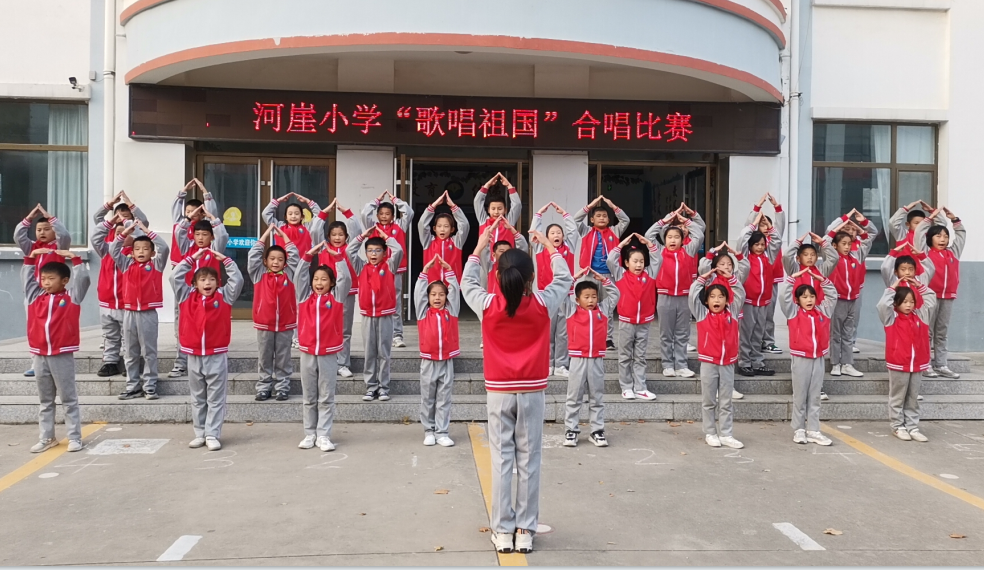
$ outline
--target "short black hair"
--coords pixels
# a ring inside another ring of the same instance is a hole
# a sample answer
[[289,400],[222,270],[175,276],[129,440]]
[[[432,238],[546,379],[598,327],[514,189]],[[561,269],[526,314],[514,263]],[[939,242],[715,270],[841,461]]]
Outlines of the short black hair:
[[633,253],[642,253],[644,266],[648,267],[650,263],[650,253],[647,247],[642,246],[639,242],[637,238],[632,238],[633,241],[621,250],[620,259],[622,268],[627,268],[627,263]]
[[797,249],[797,256],[802,255],[805,251],[812,250],[815,254],[819,254],[817,247],[812,243],[802,243]]
[[751,246],[756,244],[762,241],[766,241],[768,244],[768,240],[764,233],[758,230],[754,230],[750,235],[748,243],[749,251],[751,248]]
[[923,210],[915,209],[908,212],[906,219],[907,224],[911,222],[914,218],[927,218],[926,214]]
[[210,221],[203,219],[194,223],[193,228],[193,232],[206,231],[214,237],[213,229]]
[[837,232],[833,238],[833,243],[836,244],[840,243],[843,239],[847,238],[853,243],[854,238],[848,233],[842,230]]
[[430,227],[432,234],[436,236],[435,228],[436,224],[439,220],[446,219],[451,227],[451,231],[450,235],[452,236],[456,234],[458,229],[456,222],[451,214],[445,213],[438,214],[434,217],[433,221]]
[[287,251],[282,247],[278,245],[273,245],[268,247],[264,254],[263,260],[266,260],[272,252],[279,252],[283,254],[286,261],[287,257]]
[[494,192],[489,192],[486,200],[485,207],[486,213],[488,213],[490,205],[495,202],[501,202],[508,213],[508,203],[505,197],[501,191],[496,191]]
[[442,287],[444,290],[446,296],[450,292],[447,286],[444,282],[439,280],[436,280],[429,283],[427,287],[427,293],[429,297],[432,287],[438,286]]
[[949,232],[946,226],[941,224],[937,224],[930,227],[927,232],[926,237],[927,246],[932,247],[933,241],[932,241],[935,236],[941,233],[945,233],[949,239]]
[[374,236],[367,239],[365,243],[365,247],[367,250],[370,245],[382,247],[385,251],[388,247],[386,241],[382,238],[378,236]]
[[396,210],[393,204],[389,202],[381,202],[377,207],[377,215],[380,210],[384,209],[388,209],[395,218],[396,214]]
[[297,207],[302,215],[303,216],[304,207],[298,202],[292,202],[287,204],[285,208],[285,213],[292,207]]
[[326,237],[330,237],[332,230],[336,229],[342,229],[347,239],[348,237],[348,230],[347,226],[344,222],[336,221],[329,224],[327,230]]
[[36,220],[36,223],[50,223],[50,222],[49,218],[45,217],[41,217]]
[[719,262],[727,258],[732,264],[732,269],[734,269],[735,262],[727,251],[722,251],[715,255],[713,259],[712,258],[711,268],[716,268]]
[[313,283],[313,279],[315,274],[319,271],[325,271],[328,275],[332,285],[332,290],[337,283],[337,278],[334,269],[327,265],[323,264],[312,268],[310,275],[310,283]]
[[190,199],[185,201],[185,206],[191,206],[197,208],[203,205],[203,201],[196,199]]
[[583,280],[578,283],[575,287],[575,298],[579,298],[582,292],[589,289],[594,291],[597,293],[599,289],[598,285],[594,282],[589,280]]
[[210,276],[215,278],[217,282],[219,278],[218,273],[214,268],[205,266],[206,267],[201,267],[195,272],[192,280],[192,284],[196,285],[198,281],[201,277]]
[[902,265],[909,264],[916,268],[918,267],[916,260],[912,256],[908,255],[904,255],[896,258],[894,266],[894,270],[896,274]]
[[116,213],[123,212],[121,211],[131,212],[130,208],[129,207],[126,203],[120,203],[115,206],[113,211]]
[[677,225],[670,225],[665,231],[663,235],[665,241],[665,237],[666,237],[670,231],[675,230],[679,232],[681,239],[685,239],[685,234],[683,228]]
[[492,245],[491,251],[495,251],[498,247],[503,245],[507,246],[512,249],[513,245],[513,244],[506,240],[499,240]]
[[151,251],[155,251],[155,245],[152,239],[145,235],[141,235],[133,238],[133,247],[139,242],[146,242],[150,244]]
[[699,297],[701,302],[705,307],[708,306],[707,299],[711,291],[716,290],[720,291],[729,303],[731,300],[731,294],[727,287],[720,283],[714,283],[702,290]]
[[893,299],[893,306],[897,307],[901,305],[909,295],[912,295],[914,301],[916,301],[916,297],[914,291],[910,287],[906,286],[900,286],[896,288],[895,293]]
[[68,279],[71,275],[71,271],[65,263],[60,261],[51,261],[46,263],[41,267],[40,272],[42,274],[55,274],[62,279]]
[[799,298],[805,293],[810,293],[816,297],[817,295],[816,289],[812,285],[806,284],[801,284],[795,289],[794,296],[794,300]]
[[599,204],[590,209],[588,219],[591,219],[594,215],[596,213],[600,211],[608,214],[608,209],[607,205]]

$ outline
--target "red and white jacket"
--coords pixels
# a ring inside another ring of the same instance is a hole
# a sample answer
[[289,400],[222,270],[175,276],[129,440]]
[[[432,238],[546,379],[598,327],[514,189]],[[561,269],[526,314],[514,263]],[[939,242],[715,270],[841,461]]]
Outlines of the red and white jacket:
[[392,315],[396,314],[396,270],[403,259],[403,250],[396,239],[391,236],[386,240],[386,244],[389,249],[383,261],[377,265],[371,264],[359,257],[358,253],[366,240],[360,235],[347,248],[347,255],[358,276],[358,301],[361,315],[371,317],[379,317]]
[[[422,214],[418,222],[419,238],[424,249],[422,262],[424,266],[438,255],[451,265],[452,270],[456,276],[462,275],[463,266],[462,255],[462,248],[469,232],[470,224],[462,209],[455,204],[451,208],[453,217],[458,230],[447,238],[443,239],[437,237],[432,231],[431,227],[435,214],[435,208],[430,204]],[[430,282],[444,280],[442,266],[436,263],[427,274]]]
[[[383,203],[378,199],[367,204],[362,211],[362,223],[364,227],[368,228],[374,225],[378,227],[385,233],[387,237],[395,239],[404,252],[399,261],[399,265],[395,273],[403,273],[407,271],[407,257],[405,253],[408,247],[407,234],[414,216],[414,212],[408,203],[395,197],[392,206],[401,213],[399,218],[395,217],[390,224],[383,224],[378,222],[377,214],[378,206]],[[392,255],[392,249],[387,255]]]
[[[72,273],[67,287],[59,293],[49,294],[41,288],[35,276],[38,258],[25,257],[21,277],[27,300],[27,336],[30,352],[35,355],[48,356],[71,353],[79,350],[80,336],[80,305],[90,284],[88,272],[81,258],[77,257],[72,259]],[[64,263],[66,258],[59,256],[60,262]]]
[[190,273],[193,260],[187,257],[175,267],[172,280],[175,290],[175,300],[179,305],[180,310],[179,329],[179,349],[182,353],[199,356],[206,356],[227,353],[231,339],[231,308],[243,287],[243,276],[231,258],[226,258],[222,261],[229,275],[228,283],[207,296],[202,294],[187,284],[185,274]]
[[568,346],[569,356],[577,358],[603,358],[606,354],[606,341],[608,318],[612,308],[616,306],[620,296],[620,292],[611,279],[607,277],[602,284],[607,296],[592,310],[587,310],[579,306],[573,293],[568,297],[566,314],[567,318]]
[[[542,290],[547,287],[553,278],[553,274],[550,264],[551,255],[546,249],[542,249],[536,255],[536,267],[537,289]],[[570,247],[565,243],[556,248],[556,252],[561,255],[567,264],[572,275],[574,271],[574,254]]]
[[837,290],[838,298],[842,300],[852,301],[858,298],[864,285],[865,275],[865,264],[852,254],[846,255],[838,254],[838,261],[830,277]]
[[617,307],[619,321],[637,325],[651,322],[655,316],[656,303],[657,277],[663,259],[660,254],[661,247],[655,243],[649,250],[650,265],[641,273],[636,275],[624,269],[621,265],[621,247],[617,246],[609,253],[607,264],[620,294]]
[[688,299],[691,311],[697,321],[698,343],[698,360],[720,366],[734,365],[737,361],[739,350],[739,332],[740,312],[745,301],[745,291],[737,276],[733,274],[727,281],[729,292],[728,307],[720,313],[713,313],[700,300],[701,293],[715,281],[698,277],[689,290]]
[[154,257],[147,261],[141,262],[124,254],[124,244],[125,238],[121,235],[117,235],[110,248],[110,254],[116,265],[123,273],[123,309],[133,311],[142,311],[155,310],[163,307],[163,270],[168,258],[169,250],[166,242],[153,231],[146,235],[153,240],[155,246]]
[[445,271],[441,279],[446,285],[448,289],[445,305],[442,309],[436,309],[430,306],[427,290],[431,281],[428,274],[422,273],[418,276],[414,291],[419,333],[420,358],[438,361],[448,360],[460,355],[458,317],[460,306],[460,289],[455,274],[451,271]]
[[[780,305],[788,321],[790,349],[790,354],[798,357],[816,359],[828,355],[830,339],[830,319],[836,300],[836,289],[831,281],[824,279],[820,287],[813,286],[817,291],[817,301],[814,307],[808,311],[804,310],[795,302],[794,293],[798,286],[792,278],[786,277],[786,284],[781,291]],[[821,288],[824,292],[824,299],[820,301]]]
[[344,301],[353,280],[348,272],[346,264],[339,260],[333,267],[336,273],[336,282],[333,290],[320,295],[314,293],[311,288],[310,279],[304,279],[309,275],[312,258],[306,252],[301,255],[296,271],[294,284],[297,304],[297,333],[299,350],[304,353],[319,356],[334,354],[341,351],[344,345],[343,331],[344,327]]
[[293,242],[287,247],[287,262],[282,271],[275,273],[267,269],[263,263],[266,247],[259,239],[249,250],[247,265],[250,279],[253,284],[253,316],[254,328],[272,332],[281,332],[295,329],[297,325],[297,304],[293,281],[298,263],[299,253]]
[[[115,310],[124,308],[124,280],[123,273],[118,269],[109,252],[110,247],[115,238],[115,227],[107,221],[103,220],[96,223],[91,240],[93,248],[101,257],[100,268],[97,285],[97,295],[100,307]],[[122,255],[130,256],[133,248],[123,247]]]
[[[263,210],[262,216],[267,225],[276,224],[297,248],[301,252],[306,252],[310,250],[313,244],[312,231],[312,222],[293,225],[283,220],[278,220],[276,216],[280,203],[275,197]],[[309,200],[307,206],[313,217],[320,215],[322,211],[317,203],[313,200]],[[274,244],[284,248],[284,241],[278,234],[274,233]]]
[[[775,265],[780,261],[779,255],[781,248],[781,233],[775,226],[771,227],[765,235],[766,241],[766,250],[760,254],[752,253],[749,243],[751,234],[758,229],[754,224],[750,224],[741,230],[738,243],[740,251],[745,254],[748,262],[748,273],[743,282],[743,286],[746,294],[744,303],[752,306],[761,307],[767,306],[772,300],[775,269]],[[777,221],[785,221],[784,213],[781,217],[782,209],[778,206]]]
[[935,268],[935,273],[930,281],[929,286],[939,299],[955,299],[959,285],[960,273],[960,265],[959,258],[949,249],[942,249],[930,248],[927,253]]
[[885,348],[886,366],[891,371],[914,373],[930,370],[930,331],[927,323],[938,302],[933,291],[922,283],[918,288],[914,290],[915,309],[907,315],[900,312],[894,307],[895,288],[887,288],[877,305],[877,310],[885,328],[886,340]]

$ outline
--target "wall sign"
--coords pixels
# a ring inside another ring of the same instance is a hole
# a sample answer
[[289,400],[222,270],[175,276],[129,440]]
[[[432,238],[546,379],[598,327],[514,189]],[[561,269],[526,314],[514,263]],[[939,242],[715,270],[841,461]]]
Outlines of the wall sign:
[[778,154],[780,106],[760,103],[706,103],[475,97],[325,92],[298,92],[130,85],[130,132],[133,139],[156,139],[350,143],[531,148],[540,149],[611,149],[701,152],[730,152],[746,154]]

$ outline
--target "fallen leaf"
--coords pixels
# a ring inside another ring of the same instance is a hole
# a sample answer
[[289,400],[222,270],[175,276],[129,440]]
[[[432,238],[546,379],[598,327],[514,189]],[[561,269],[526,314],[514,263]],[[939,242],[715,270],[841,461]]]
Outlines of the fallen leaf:
[[366,516],[366,513],[362,512],[364,513],[359,513],[360,516]]
[[645,420],[640,419],[639,421],[638,419],[638,423],[645,423]]
[[836,535],[841,535],[844,533],[843,532],[832,528],[828,528],[823,531],[823,534],[833,535],[838,536]]
[[449,493],[449,490],[447,489],[439,489],[434,492],[434,494],[436,494],[445,495]]
[[950,538],[959,539],[967,538],[966,537],[966,535],[953,533],[955,534],[949,534]]
[[764,472],[769,472],[772,470],[768,469],[763,469]]
[[670,422],[669,425],[671,427],[680,427],[681,425],[680,423]]
[[492,530],[488,527],[481,527],[479,530],[480,533],[486,533],[491,531]]
[[607,542],[607,544],[612,545],[616,544],[617,543],[611,542]]
[[405,425],[409,425],[411,423],[410,420],[409,416],[404,416],[402,419],[402,423]]
[[435,549],[435,551],[441,551],[443,550],[443,546],[436,546]]
[[691,424],[695,423],[694,422],[693,420],[687,420],[686,423]]
[[630,425],[629,422],[619,422],[619,425]]
[[681,455],[687,455],[687,453],[685,452],[680,452]]
[[129,448],[132,446],[129,444],[124,444],[123,447],[125,448]]
[[8,443],[8,446],[15,446],[19,445],[19,443]]
[[614,497],[614,495],[612,494],[608,495],[611,497]]
[[250,421],[249,421],[247,422],[246,423],[247,426],[252,426],[254,422]]
[[635,492],[635,491],[631,489],[627,489],[626,493],[627,492]]
[[599,481],[599,484],[603,484],[604,482],[603,481]]

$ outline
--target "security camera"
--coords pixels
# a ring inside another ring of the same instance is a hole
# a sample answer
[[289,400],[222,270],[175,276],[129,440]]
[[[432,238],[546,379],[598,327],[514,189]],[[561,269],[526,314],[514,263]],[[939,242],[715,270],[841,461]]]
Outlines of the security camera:
[[69,81],[72,89],[82,92],[84,88],[84,86],[82,86],[78,85],[77,78],[75,77],[69,77]]

